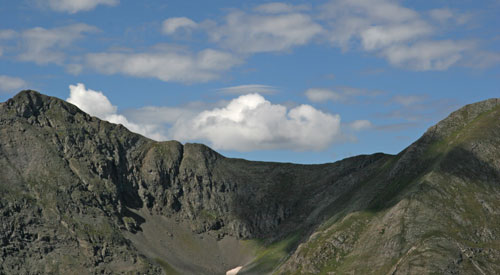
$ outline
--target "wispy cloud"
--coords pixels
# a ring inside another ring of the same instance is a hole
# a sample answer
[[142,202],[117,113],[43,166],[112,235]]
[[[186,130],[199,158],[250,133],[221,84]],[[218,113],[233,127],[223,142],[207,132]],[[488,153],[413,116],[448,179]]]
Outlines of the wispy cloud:
[[389,103],[396,103],[408,107],[406,106],[414,105],[414,104],[422,102],[427,99],[427,95],[395,95],[390,99]]
[[217,90],[221,93],[226,94],[238,95],[245,94],[255,93],[264,94],[272,94],[277,92],[278,90],[276,87],[267,85],[257,84],[248,84],[246,85],[241,85],[229,87],[222,88]]
[[10,29],[6,29],[4,30],[0,30],[0,40],[6,40],[14,38],[19,34],[15,31]]
[[20,88],[25,88],[27,85],[26,81],[18,77],[7,76],[5,75],[0,75],[0,93],[5,92],[5,93],[9,93],[18,92]]
[[258,6],[254,8],[254,12],[255,11],[263,13],[275,14],[280,13],[285,13],[298,12],[307,11],[311,9],[311,5],[292,5],[287,3],[277,2],[271,2],[269,3],[263,4]]
[[181,30],[187,31],[191,31],[193,29],[197,28],[198,24],[196,23],[192,20],[188,18],[184,17],[172,17],[174,18],[169,18],[163,21],[162,28],[163,33],[166,34],[170,35],[175,33]]
[[464,52],[474,49],[474,44],[470,41],[461,41],[443,40],[441,41],[421,41],[409,46],[405,45],[397,45],[384,49],[381,54],[387,58],[391,64],[402,67],[405,67],[420,71],[433,70],[445,70],[462,59]]
[[400,131],[408,129],[413,128],[420,126],[421,125],[417,122],[404,122],[400,123],[394,123],[381,125],[377,125],[377,126],[373,128],[380,131]]
[[[345,50],[359,49],[359,44],[362,49],[387,59],[392,65],[418,71],[435,70],[445,70],[456,64],[467,54],[477,48],[472,41],[464,40],[444,40],[437,38],[440,27],[426,19],[426,15],[405,7],[398,2],[389,0],[332,0],[323,7],[322,19],[331,26],[328,31],[329,41]],[[428,17],[441,23],[459,17],[450,10],[446,9],[430,10]],[[456,24],[462,24],[468,19],[464,16],[456,20]]]
[[468,56],[468,58],[462,63],[467,67],[479,69],[484,69],[492,67],[497,65],[500,64],[500,52],[482,51],[477,51]]
[[348,124],[348,127],[355,131],[360,131],[372,128],[374,125],[368,120],[357,120]]
[[438,9],[433,9],[428,12],[429,15],[431,19],[435,20],[442,24],[454,23],[455,24],[459,25],[463,25],[470,21],[472,17],[471,14],[465,13],[459,13],[448,8],[440,8]]
[[257,7],[255,12],[251,13],[240,11],[233,11],[227,15],[223,24],[210,26],[207,31],[212,41],[216,42],[222,47],[241,53],[249,53],[270,52],[285,51],[297,46],[304,45],[308,43],[323,31],[323,28],[317,23],[313,19],[310,15],[295,11],[298,9],[286,4],[273,3]]
[[308,99],[313,102],[325,102],[330,101],[334,102],[351,103],[357,102],[356,98],[363,97],[375,97],[387,94],[383,91],[371,90],[362,89],[351,87],[337,87],[333,89],[321,88],[311,88],[306,91],[305,94]]
[[382,112],[376,115],[378,117],[397,121],[411,122],[419,123],[441,119],[459,106],[455,100],[451,99],[434,99],[424,95],[396,95],[390,99],[387,103],[397,103],[398,107],[385,112]]
[[60,12],[66,12],[72,14],[83,11],[93,10],[96,6],[100,5],[115,6],[119,4],[119,0],[48,0],[47,4],[52,10]]
[[68,26],[49,29],[38,27],[24,31],[20,34],[22,41],[22,50],[18,57],[22,61],[26,61],[35,62],[36,64],[43,65],[51,63],[55,63],[61,65],[64,63],[66,56],[65,50],[72,46],[75,41],[83,38],[85,33],[93,33],[99,31],[96,27],[85,24],[74,24]]
[[329,89],[319,88],[309,88],[305,93],[306,96],[310,101],[315,102],[319,102],[332,101],[336,102],[339,101],[343,101],[346,97],[342,94]]
[[204,82],[218,78],[224,72],[237,65],[242,63],[242,59],[232,54],[218,50],[206,49],[194,54],[190,52],[173,48],[167,48],[154,51],[135,53],[107,52],[87,54],[86,59],[87,66],[99,72],[106,74],[121,74],[139,77],[147,77],[155,78],[165,81],[181,82],[185,83]]

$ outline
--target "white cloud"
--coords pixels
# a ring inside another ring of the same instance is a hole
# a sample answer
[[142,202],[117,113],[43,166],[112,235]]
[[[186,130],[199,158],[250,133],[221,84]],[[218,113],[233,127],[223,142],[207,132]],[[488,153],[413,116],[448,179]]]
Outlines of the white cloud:
[[46,29],[38,27],[24,31],[21,35],[22,39],[23,51],[19,54],[18,58],[23,61],[29,61],[34,62],[40,65],[51,63],[61,64],[65,61],[65,56],[64,50],[71,46],[75,40],[83,38],[84,33],[89,33],[96,32],[98,28],[85,24],[75,24],[68,26],[50,29]]
[[222,47],[227,48],[240,53],[252,53],[281,51],[288,50],[295,46],[300,46],[308,43],[323,30],[321,26],[313,21],[310,16],[302,13],[268,14],[250,14],[238,11],[229,14],[226,18],[225,24],[209,28],[208,33],[212,40],[218,43]]
[[418,13],[408,8],[399,5],[397,1],[387,0],[332,0],[322,7],[322,16],[328,18],[340,18],[342,19],[354,17],[359,18],[364,18],[372,22],[383,23],[393,22],[398,23],[413,20],[419,17]]
[[85,112],[91,115],[110,122],[113,123],[121,124],[129,129],[130,131],[135,132],[156,140],[162,140],[166,138],[159,132],[158,126],[149,124],[139,125],[128,121],[128,119],[124,116],[117,113],[117,107],[111,104],[109,100],[102,92],[89,89],[87,90],[82,82],[75,85],[69,85],[70,93],[70,97],[65,100],[75,105]]
[[398,43],[409,41],[424,36],[428,35],[432,32],[432,28],[427,24],[423,22],[419,21],[415,21],[407,24],[402,24],[387,26],[375,26],[369,27],[360,33],[362,43],[365,50],[375,50]]
[[277,90],[275,87],[267,85],[255,84],[249,84],[247,85],[241,85],[229,87],[218,89],[219,92],[226,94],[248,94],[252,93],[267,94],[271,94],[277,92]]
[[357,120],[348,124],[351,129],[355,131],[360,131],[372,128],[373,126],[373,125],[370,121],[366,120]]
[[27,83],[22,79],[17,77],[13,77],[4,75],[0,75],[0,92],[15,92],[22,88],[26,87]]
[[264,149],[320,150],[327,147],[340,138],[340,116],[322,112],[308,105],[302,105],[289,109],[283,105],[273,104],[257,93],[241,96],[233,100],[225,107],[202,112],[190,120],[179,120],[171,130],[171,134],[174,138],[182,140],[208,140],[214,148],[219,149],[246,151]]
[[255,11],[263,13],[268,13],[272,14],[281,13],[287,13],[310,10],[310,6],[306,5],[299,5],[295,6],[290,4],[279,2],[270,2],[272,3],[268,3],[260,5],[254,8]]
[[[334,143],[347,141],[341,131],[340,116],[320,111],[309,105],[304,105],[289,107],[279,104],[273,104],[257,93],[240,96],[230,101],[221,101],[215,104],[193,102],[187,105],[175,107],[163,106],[148,106],[137,109],[130,109],[118,115],[117,109],[102,92],[86,89],[83,84],[70,85],[70,95],[67,101],[74,104],[90,114],[113,123],[121,123],[131,131],[139,133],[156,140],[175,139],[185,142],[190,141],[207,142],[216,149],[244,151],[261,150],[288,149],[300,151],[305,150],[322,150]],[[358,131],[373,127],[369,121],[356,121],[347,125],[352,131]]]
[[399,25],[411,23],[415,21],[419,21],[418,13],[410,9],[400,6],[397,2],[388,0],[333,0],[322,7],[322,16],[332,27],[330,34],[330,40],[335,44],[345,49],[349,49],[352,45],[353,40],[359,39],[362,33],[373,27],[378,27],[377,32],[387,33],[383,28],[388,27],[394,27]]
[[109,52],[88,54],[86,57],[87,65],[102,73],[109,74],[122,74],[139,77],[153,77],[167,82],[171,81],[188,83],[199,82],[204,82],[218,78],[222,72],[226,71],[242,62],[241,59],[229,53],[211,49],[207,49],[194,54],[170,48],[158,51],[141,53],[119,53]]
[[67,12],[73,14],[82,11],[88,11],[94,9],[96,6],[101,5],[116,6],[119,2],[119,0],[48,0],[48,4],[50,8],[56,11],[63,12]]
[[459,61],[462,57],[464,52],[472,49],[474,46],[471,42],[465,41],[460,41],[444,40],[442,41],[421,41],[409,46],[405,45],[395,45],[383,50],[381,54],[387,58],[391,64],[398,66],[410,68],[414,70],[424,71],[427,70],[445,70]]
[[80,83],[76,85],[69,85],[70,93],[70,97],[65,100],[70,103],[74,104],[84,111],[92,115],[100,118],[104,118],[112,114],[115,114],[117,110],[117,107],[112,105],[108,99],[102,92],[89,89],[87,90],[84,84]]
[[173,34],[180,30],[184,30],[189,31],[197,27],[197,23],[196,23],[190,19],[185,17],[175,17],[173,18],[169,18],[163,21],[162,28],[163,33],[168,34]]
[[433,40],[432,37],[438,35],[438,27],[430,24],[433,20],[425,20],[430,18],[441,23],[452,19],[461,24],[467,21],[468,16],[455,14],[450,9],[438,9],[429,11],[426,17],[411,9],[402,6],[399,1],[385,0],[332,0],[323,7],[322,17],[331,27],[329,34],[330,41],[344,50],[356,49],[361,45],[363,50],[374,53],[385,58],[393,65],[413,70],[445,70],[456,63],[462,58],[462,54],[473,49],[472,43],[467,41]]
[[308,99],[313,102],[319,102],[332,101],[336,102],[341,101],[345,99],[345,96],[342,94],[328,89],[318,88],[311,88],[306,91],[305,94]]

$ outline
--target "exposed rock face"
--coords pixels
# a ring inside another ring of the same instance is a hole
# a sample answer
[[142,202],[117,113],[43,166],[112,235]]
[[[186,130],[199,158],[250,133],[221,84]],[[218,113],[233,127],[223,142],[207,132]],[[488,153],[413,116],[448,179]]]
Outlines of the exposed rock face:
[[[240,273],[259,274],[274,271],[280,273],[428,273],[499,273],[500,196],[500,122],[500,101],[495,99],[464,107],[426,132],[424,136],[397,156],[381,154],[354,157],[330,164],[313,165],[255,162],[226,158],[202,144],[181,144],[175,141],[156,142],[130,132],[122,126],[109,123],[88,115],[69,103],[31,91],[24,91],[0,106],[0,197],[0,273],[77,273],[81,274],[129,272],[134,273],[207,273],[222,274],[236,266],[245,265]],[[262,254],[249,263],[250,254],[238,240],[264,239]],[[292,240],[282,248],[278,245],[267,247],[268,243]],[[205,253],[215,257],[201,257]]]

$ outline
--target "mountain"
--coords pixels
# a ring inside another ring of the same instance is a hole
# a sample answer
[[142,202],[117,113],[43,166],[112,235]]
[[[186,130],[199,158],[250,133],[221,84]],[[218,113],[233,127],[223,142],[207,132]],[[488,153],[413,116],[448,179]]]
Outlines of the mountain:
[[465,106],[431,128],[418,140],[396,156],[379,153],[348,158],[334,163],[316,165],[258,162],[227,158],[201,144],[181,144],[175,141],[156,142],[129,131],[122,126],[109,123],[90,116],[67,102],[28,89],[0,105],[0,248],[0,274],[110,274],[119,273],[142,274],[222,274],[233,268],[243,266],[238,274],[420,274],[429,273],[452,274],[500,274],[500,154],[500,100],[493,99]]

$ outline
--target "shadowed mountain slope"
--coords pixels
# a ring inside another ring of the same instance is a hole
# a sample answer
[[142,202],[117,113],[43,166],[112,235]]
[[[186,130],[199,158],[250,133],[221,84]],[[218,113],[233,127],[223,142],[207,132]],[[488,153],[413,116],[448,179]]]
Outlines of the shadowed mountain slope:
[[330,221],[321,225],[293,254],[279,269],[279,273],[295,274],[302,273],[327,274],[331,272],[342,274],[497,274],[500,270],[500,170],[500,100],[492,99],[464,107],[428,130],[421,138],[398,155],[375,177],[366,182],[360,194],[345,205],[360,205],[357,209],[332,217]]
[[381,154],[359,156],[328,164],[315,165],[257,162],[226,158],[202,144],[181,144],[175,141],[156,142],[129,131],[122,126],[109,123],[90,116],[67,102],[32,91],[23,91],[0,106],[0,213],[2,220],[0,231],[0,273],[76,273],[80,274],[111,273],[223,274],[236,266],[243,266],[241,274],[286,273],[358,273],[403,274],[439,273],[460,274],[500,272],[499,228],[500,168],[500,101],[493,99],[464,107],[428,130],[420,139],[396,156]]

